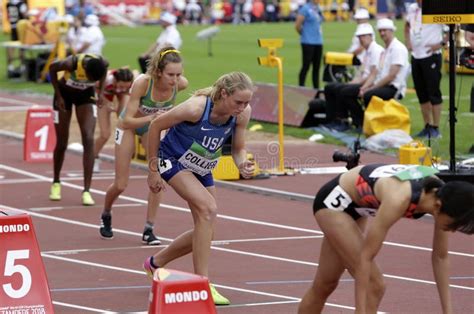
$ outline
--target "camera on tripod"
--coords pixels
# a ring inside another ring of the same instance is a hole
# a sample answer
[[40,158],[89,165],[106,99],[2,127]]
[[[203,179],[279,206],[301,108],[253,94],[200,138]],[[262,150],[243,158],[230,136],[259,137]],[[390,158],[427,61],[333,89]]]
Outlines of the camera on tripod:
[[360,142],[358,138],[354,143],[353,147],[349,152],[345,153],[339,152],[341,151],[336,151],[334,152],[332,157],[334,162],[346,162],[346,168],[349,170],[357,166],[358,166],[360,159]]

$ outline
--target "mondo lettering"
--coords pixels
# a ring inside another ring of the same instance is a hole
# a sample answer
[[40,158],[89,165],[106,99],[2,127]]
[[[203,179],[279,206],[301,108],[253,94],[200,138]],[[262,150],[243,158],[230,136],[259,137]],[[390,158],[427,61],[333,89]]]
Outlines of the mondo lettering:
[[205,301],[209,298],[208,293],[205,289],[200,291],[190,291],[171,293],[166,293],[165,296],[165,303],[168,304],[179,303],[192,302]]
[[0,225],[0,233],[9,233],[22,232],[26,232],[30,231],[30,225],[28,224],[12,224],[10,225]]

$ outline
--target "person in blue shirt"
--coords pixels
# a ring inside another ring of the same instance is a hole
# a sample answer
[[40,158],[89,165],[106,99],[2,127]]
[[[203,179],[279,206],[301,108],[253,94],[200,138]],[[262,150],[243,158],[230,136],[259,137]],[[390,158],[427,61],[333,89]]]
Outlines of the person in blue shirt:
[[319,72],[323,48],[323,40],[321,24],[323,20],[323,16],[319,4],[320,0],[309,0],[309,2],[304,5],[299,9],[295,24],[296,31],[300,34],[300,39],[302,50],[302,66],[299,75],[299,86],[305,86],[306,75],[311,65],[312,65],[312,77],[313,87],[317,89],[319,88]]
[[[211,171],[217,164],[223,144],[232,134],[232,157],[243,178],[251,178],[255,169],[253,161],[248,160],[245,148],[245,131],[251,115],[250,101],[252,97],[254,88],[252,81],[244,72],[232,72],[222,76],[210,87],[196,91],[189,99],[153,120],[149,127],[148,150],[149,169],[148,184],[151,192],[158,193],[165,189],[164,180],[188,203],[194,222],[194,228],[185,232],[176,238],[169,246],[147,259],[144,264],[144,269],[151,278],[158,267],[163,267],[173,260],[192,252],[194,268],[196,274],[208,277],[208,267],[211,243],[214,235],[217,212],[216,192]],[[214,286],[209,285],[215,305],[230,305],[229,300],[218,293]],[[161,132],[170,129],[164,139],[160,141]]]

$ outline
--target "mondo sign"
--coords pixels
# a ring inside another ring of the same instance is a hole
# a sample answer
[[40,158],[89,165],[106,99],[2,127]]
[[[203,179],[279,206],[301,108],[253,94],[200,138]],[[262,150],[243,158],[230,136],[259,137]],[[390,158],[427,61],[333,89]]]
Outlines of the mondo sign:
[[33,227],[32,221],[30,216],[24,213],[17,211],[7,211],[3,210],[0,214],[0,313],[11,313],[34,314],[54,313],[46,276],[44,268]]
[[424,0],[422,3],[422,17],[423,23],[434,24],[469,24],[474,23],[474,0]]

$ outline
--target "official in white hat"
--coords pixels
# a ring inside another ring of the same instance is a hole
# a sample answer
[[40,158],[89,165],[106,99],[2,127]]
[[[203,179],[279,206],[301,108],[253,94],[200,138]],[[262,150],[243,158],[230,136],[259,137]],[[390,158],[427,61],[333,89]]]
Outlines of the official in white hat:
[[367,9],[363,8],[358,8],[353,17],[356,20],[366,20],[365,22],[370,19],[370,15]]
[[[364,56],[364,49],[360,44],[359,39],[355,33],[354,34],[352,38],[351,45],[347,51],[347,52],[352,53],[358,57],[359,61],[363,62],[362,61]],[[370,16],[368,10],[364,8],[359,8],[355,13],[353,17],[354,19],[358,25],[366,23],[368,23]]]
[[377,67],[384,48],[375,42],[374,28],[368,23],[358,24],[355,34],[360,45],[364,51],[360,66],[357,71],[353,79],[348,83],[330,83],[325,86],[326,106],[326,115],[331,121],[327,127],[336,131],[341,132],[349,130],[351,126],[348,121],[349,115],[352,119],[352,125],[359,130],[362,126],[364,112],[359,103],[359,97],[361,89],[366,89],[372,86],[372,83],[377,73]]
[[150,58],[152,53],[161,49],[167,46],[171,46],[177,49],[181,47],[182,43],[182,39],[180,33],[176,27],[177,17],[169,12],[163,12],[160,17],[159,22],[162,26],[163,30],[158,37],[154,43],[150,46],[146,52],[141,55],[138,59],[139,63],[142,73],[146,73],[147,62]]
[[396,29],[396,27],[391,19],[386,18],[382,18],[377,21],[377,30],[388,30],[395,31]]

